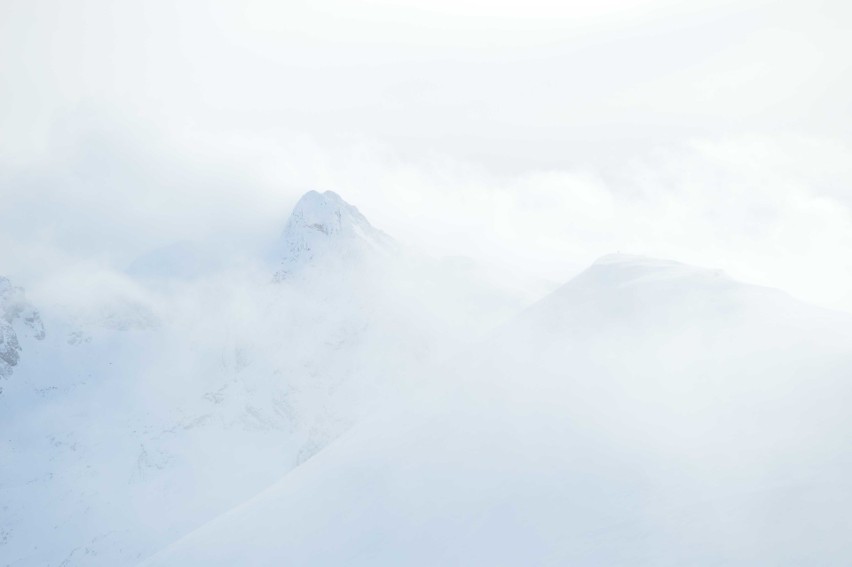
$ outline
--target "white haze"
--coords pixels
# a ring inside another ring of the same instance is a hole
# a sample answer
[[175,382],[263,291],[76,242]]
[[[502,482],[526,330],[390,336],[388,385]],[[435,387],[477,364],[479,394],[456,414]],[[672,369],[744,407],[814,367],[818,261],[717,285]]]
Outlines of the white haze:
[[852,374],[852,163],[849,8],[845,2],[607,0],[599,2],[364,1],[144,2],[10,0],[0,5],[0,276],[25,289],[0,298],[0,355],[18,362],[0,368],[0,565],[438,565],[754,565],[847,564],[850,548],[849,378]]
[[259,564],[353,565],[518,564],[545,565],[798,565],[809,560],[831,565],[849,556],[849,461],[844,452],[849,430],[850,317],[807,307],[774,290],[740,284],[715,271],[634,257],[609,256],[504,327],[487,342],[447,364],[383,409],[267,490],[155,555],[145,566]]
[[744,136],[733,139],[696,141],[638,151],[634,158],[612,167],[575,166],[501,175],[446,155],[406,160],[385,146],[362,143],[326,147],[307,137],[258,138],[197,132],[174,139],[147,127],[137,139],[126,130],[97,119],[95,128],[81,118],[70,124],[69,140],[55,149],[50,159],[23,167],[7,167],[3,179],[2,238],[6,271],[29,285],[80,263],[95,263],[102,269],[122,271],[138,257],[162,247],[188,241],[206,248],[206,254],[231,265],[260,254],[275,240],[294,201],[308,189],[333,189],[360,207],[370,219],[407,244],[437,257],[460,254],[534,280],[564,281],[599,256],[616,250],[680,259],[724,269],[745,281],[781,287],[801,298],[833,308],[852,310],[852,261],[845,252],[852,245],[851,150],[842,144],[797,137]]
[[271,240],[295,200],[308,189],[334,189],[399,239],[437,255],[466,254],[534,277],[562,281],[602,254],[617,250],[671,257],[726,269],[746,281],[779,286],[810,301],[850,310],[850,175],[849,53],[849,8],[846,2],[672,2],[661,0],[590,2],[419,2],[146,2],[144,6],[103,2],[6,1],[0,9],[2,88],[0,92],[0,245],[5,271],[29,284],[59,265],[96,261],[120,270],[143,252],[186,239],[241,249]]

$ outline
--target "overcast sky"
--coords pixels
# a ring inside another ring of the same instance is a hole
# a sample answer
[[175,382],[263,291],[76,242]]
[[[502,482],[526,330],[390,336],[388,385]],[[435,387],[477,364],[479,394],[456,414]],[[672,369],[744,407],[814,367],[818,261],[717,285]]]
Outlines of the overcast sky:
[[30,285],[60,270],[92,265],[122,268],[140,254],[180,239],[243,250],[278,236],[292,203],[307,189],[334,189],[397,239],[435,255],[463,254],[540,278],[564,280],[599,255],[617,250],[668,257],[724,269],[746,281],[780,287],[812,302],[852,311],[852,57],[852,4],[845,2],[602,0],[547,2],[542,0],[216,1],[147,2],[4,0],[0,14],[0,273]]

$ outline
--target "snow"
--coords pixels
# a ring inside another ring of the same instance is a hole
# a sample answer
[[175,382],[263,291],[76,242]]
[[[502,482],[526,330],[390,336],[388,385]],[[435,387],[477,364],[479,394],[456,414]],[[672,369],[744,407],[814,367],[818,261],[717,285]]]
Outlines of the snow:
[[[439,263],[401,253],[355,209],[333,194],[306,195],[288,220],[282,242],[306,242],[309,247],[286,250],[280,261],[294,270],[274,284],[273,271],[260,257],[254,270],[243,271],[243,265],[188,275],[167,262],[151,261],[152,270],[133,275],[93,273],[41,285],[47,340],[23,343],[23,356],[0,399],[0,428],[4,432],[0,470],[0,555],[3,565],[131,565],[253,495],[310,458],[382,403],[514,312],[526,300],[477,276],[439,269]],[[310,227],[325,221],[325,232]]]
[[385,257],[395,255],[400,247],[394,240],[381,231],[373,227],[357,208],[347,203],[331,190],[323,193],[309,191],[296,204],[282,236],[281,251],[282,260],[276,276],[279,280],[293,277],[319,257],[326,265],[334,263],[337,269],[362,263],[376,257]]
[[848,441],[852,367],[849,318],[805,306],[781,293],[735,282],[713,271],[647,258],[607,257],[511,322],[484,345],[447,366],[410,397],[360,425],[256,497],[192,533],[141,564],[147,567],[187,565],[756,565],[837,564],[838,558],[852,556],[850,462],[844,449]]
[[547,284],[527,282],[459,258],[433,260],[403,248],[334,192],[309,192],[297,203],[282,233],[274,263],[228,265],[223,256],[209,270],[194,246],[179,245],[145,257],[129,274],[90,274],[41,284],[37,311],[9,281],[0,278],[2,344],[17,363],[0,396],[0,556],[2,565],[170,566],[213,565],[776,565],[833,564],[850,555],[852,484],[848,447],[852,324],[849,316],[811,307],[777,290],[741,283],[716,270],[625,254],[608,255],[536,303]]
[[19,335],[30,337],[39,340],[43,340],[45,336],[45,330],[38,311],[26,300],[25,293],[22,288],[14,286],[8,278],[0,276],[0,379],[7,378],[11,376],[20,360],[22,350]]

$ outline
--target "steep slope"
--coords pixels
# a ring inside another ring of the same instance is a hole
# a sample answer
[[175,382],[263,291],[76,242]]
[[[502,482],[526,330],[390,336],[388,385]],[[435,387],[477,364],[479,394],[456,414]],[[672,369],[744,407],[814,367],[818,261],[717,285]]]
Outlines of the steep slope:
[[256,276],[231,266],[226,271],[181,269],[197,252],[184,254],[184,247],[137,264],[139,281],[121,274],[93,275],[54,284],[46,295],[61,298],[43,312],[51,332],[49,338],[30,348],[0,401],[0,428],[4,433],[0,463],[0,553],[3,565],[111,566],[132,564],[268,486],[283,474],[300,465],[342,433],[457,350],[496,319],[512,315],[518,303],[472,279],[462,295],[447,292],[458,285],[441,279],[427,262],[412,261],[351,206],[335,195],[310,193],[300,200],[285,227],[279,281],[271,283],[273,269]]
[[241,565],[767,565],[835,564],[852,555],[848,534],[852,528],[852,464],[846,456],[851,421],[847,409],[852,398],[852,324],[849,317],[808,307],[779,292],[735,282],[720,273],[653,259],[618,256],[605,258],[506,326],[479,350],[447,367],[396,409],[359,426],[267,490],[144,562],[145,567]]

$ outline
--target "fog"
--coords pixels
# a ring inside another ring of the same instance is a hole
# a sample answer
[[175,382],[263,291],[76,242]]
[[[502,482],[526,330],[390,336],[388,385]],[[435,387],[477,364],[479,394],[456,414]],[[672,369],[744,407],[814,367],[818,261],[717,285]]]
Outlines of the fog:
[[0,6],[0,426],[0,564],[7,565],[588,565],[845,564],[850,548],[848,434],[852,368],[852,156],[847,3],[608,0],[600,2],[361,1],[64,2],[11,0]]
[[224,141],[199,135],[179,142],[160,133],[133,138],[128,131],[104,125],[94,128],[76,123],[67,143],[41,164],[6,168],[3,180],[2,237],[5,272],[30,288],[60,272],[85,264],[120,272],[151,251],[186,240],[206,249],[204,255],[230,265],[264,254],[280,234],[294,201],[308,189],[334,189],[359,208],[375,223],[407,245],[434,256],[465,255],[487,265],[540,280],[563,282],[601,255],[618,250],[683,260],[724,269],[746,281],[780,287],[805,300],[849,311],[852,270],[846,251],[852,243],[849,193],[849,149],[842,144],[811,139],[746,136],[735,139],[701,141],[643,150],[614,168],[584,166],[530,171],[508,177],[445,155],[406,160],[385,146],[357,144],[334,148],[320,145],[308,138],[283,138],[275,141],[238,138]]
[[59,264],[96,260],[120,270],[142,253],[185,239],[238,247],[269,242],[279,232],[291,206],[307,189],[336,190],[392,235],[437,256],[462,254],[560,283],[603,254],[618,250],[674,258],[722,268],[747,281],[781,287],[810,301],[849,311],[849,196],[848,7],[844,2],[694,2],[687,6],[659,0],[552,3],[405,2],[186,2],[120,6],[103,2],[5,2],[2,11],[0,122],[3,273],[29,284]]
[[608,257],[504,327],[497,334],[388,404],[278,483],[151,558],[145,565],[230,564],[238,560],[278,563],[430,565],[443,562],[556,565],[572,562],[584,565],[768,564],[793,566],[814,558],[829,563],[848,556],[848,461],[843,455],[848,433],[849,317],[808,307],[775,290],[738,284],[719,272],[640,258]]

